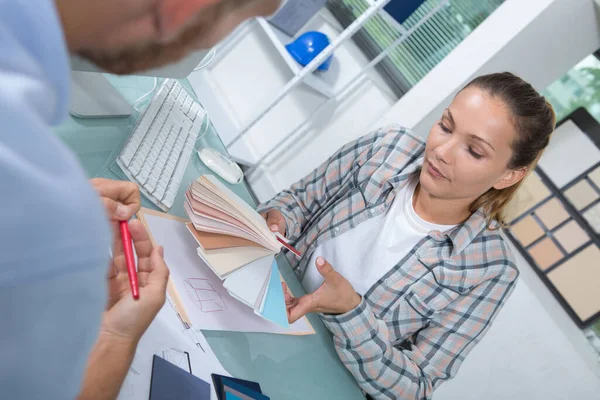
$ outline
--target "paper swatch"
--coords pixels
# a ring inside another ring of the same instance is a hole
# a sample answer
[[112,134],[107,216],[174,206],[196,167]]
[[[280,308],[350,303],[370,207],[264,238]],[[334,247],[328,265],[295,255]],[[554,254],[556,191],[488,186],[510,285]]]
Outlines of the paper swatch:
[[273,322],[285,328],[289,327],[284,295],[281,279],[277,263],[273,260],[269,285],[267,291],[264,307],[262,314],[263,318]]

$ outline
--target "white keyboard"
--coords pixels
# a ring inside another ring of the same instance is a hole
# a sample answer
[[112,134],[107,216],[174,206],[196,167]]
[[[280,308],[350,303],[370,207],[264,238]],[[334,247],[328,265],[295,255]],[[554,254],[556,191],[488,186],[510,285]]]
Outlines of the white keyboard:
[[176,80],[166,79],[158,89],[146,110],[139,120],[133,132],[117,158],[117,163],[129,179],[139,185],[141,191],[147,198],[164,211],[168,211],[172,206],[188,163],[195,149],[195,143],[200,131],[206,115],[205,111]]

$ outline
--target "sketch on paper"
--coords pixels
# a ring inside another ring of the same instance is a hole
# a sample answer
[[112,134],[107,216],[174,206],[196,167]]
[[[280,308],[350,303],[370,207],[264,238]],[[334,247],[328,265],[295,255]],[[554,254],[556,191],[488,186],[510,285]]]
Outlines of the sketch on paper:
[[184,285],[188,296],[201,311],[205,313],[219,312],[226,311],[227,307],[222,297],[214,288],[208,279],[196,278],[189,278],[184,280]]
[[188,352],[180,349],[174,348],[170,348],[162,351],[162,358],[168,361],[182,369],[186,370],[187,372],[192,373],[191,365],[190,356]]

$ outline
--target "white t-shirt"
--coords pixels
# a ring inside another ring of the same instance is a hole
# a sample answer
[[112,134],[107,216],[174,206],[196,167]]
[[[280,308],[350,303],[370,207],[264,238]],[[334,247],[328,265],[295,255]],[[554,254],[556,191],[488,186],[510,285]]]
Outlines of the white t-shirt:
[[323,282],[323,278],[316,268],[315,262],[317,257],[321,256],[326,260],[351,283],[358,294],[364,295],[372,286],[401,260],[416,244],[430,232],[436,230],[444,232],[453,228],[457,225],[441,225],[428,222],[419,217],[413,206],[413,197],[419,178],[415,177],[404,187],[397,194],[387,213],[371,218],[354,228],[318,246],[312,256],[303,279],[302,283],[307,292],[314,292]]

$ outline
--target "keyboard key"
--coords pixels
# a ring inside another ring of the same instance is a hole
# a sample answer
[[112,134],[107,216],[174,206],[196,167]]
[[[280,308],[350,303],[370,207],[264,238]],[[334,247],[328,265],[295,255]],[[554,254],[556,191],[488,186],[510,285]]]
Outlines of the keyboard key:
[[150,176],[147,182],[146,182],[145,186],[148,191],[148,192],[153,193],[155,190],[157,182],[157,178],[155,176],[151,175]]
[[140,171],[141,167],[141,163],[140,162],[136,162],[134,161],[132,165],[131,165],[129,169],[130,171],[133,175],[137,175]]
[[191,118],[193,122],[197,117],[199,113],[202,109],[200,105],[198,103],[194,102],[193,103],[190,110],[190,118]]
[[184,113],[182,114],[188,115],[190,111],[191,106],[193,102],[193,99],[188,95],[181,110]]
[[177,192],[175,191],[173,192],[167,192],[163,200],[163,202],[168,208],[172,207]]
[[160,180],[153,194],[157,199],[161,199],[162,200],[164,196],[166,190],[167,184],[161,181]]
[[124,150],[120,157],[122,161],[126,164],[130,164],[135,154],[135,148],[128,148]]

